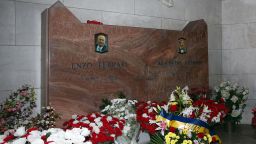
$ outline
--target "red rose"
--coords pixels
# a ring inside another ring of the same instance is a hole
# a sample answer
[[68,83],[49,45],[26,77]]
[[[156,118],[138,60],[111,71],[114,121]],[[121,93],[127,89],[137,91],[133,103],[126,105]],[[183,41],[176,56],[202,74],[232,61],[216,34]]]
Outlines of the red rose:
[[177,105],[171,105],[170,107],[170,111],[173,112],[177,111],[178,109]]
[[169,129],[170,132],[175,133],[176,129],[177,128],[171,127]]
[[212,137],[212,142],[216,142],[217,141],[216,137]]
[[202,139],[204,137],[204,133],[199,133],[197,134],[198,138]]

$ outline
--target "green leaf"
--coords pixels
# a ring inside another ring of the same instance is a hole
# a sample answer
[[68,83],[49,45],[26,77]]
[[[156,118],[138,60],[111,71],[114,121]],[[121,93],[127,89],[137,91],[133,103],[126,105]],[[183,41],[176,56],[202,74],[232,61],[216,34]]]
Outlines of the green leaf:
[[159,133],[155,133],[155,134],[150,135],[150,144],[164,144],[165,141],[163,136]]

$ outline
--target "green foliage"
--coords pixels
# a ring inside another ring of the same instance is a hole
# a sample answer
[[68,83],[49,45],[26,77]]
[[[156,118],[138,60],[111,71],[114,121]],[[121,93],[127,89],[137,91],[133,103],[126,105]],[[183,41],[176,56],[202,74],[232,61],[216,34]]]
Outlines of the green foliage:
[[33,111],[36,106],[36,96],[34,88],[28,85],[23,85],[23,86],[10,94],[9,99],[8,97],[4,103],[0,105],[0,131],[4,131],[8,129],[14,129],[18,127],[23,125],[27,125],[32,117]]
[[[99,110],[103,110],[106,106],[111,105],[111,101],[106,98],[104,98],[103,100],[102,98],[102,103],[99,108],[101,109]],[[106,112],[103,112],[101,113],[106,114]]]
[[248,98],[249,91],[248,89],[239,87],[238,84],[229,82],[230,81],[225,81],[227,82],[222,82],[220,85],[215,88],[215,91],[216,95],[215,100],[220,103],[225,103],[225,106],[230,110],[225,118],[225,122],[239,123],[242,118],[242,114],[244,109],[246,106],[246,102]]
[[151,134],[150,137],[150,143],[148,144],[164,144],[165,142],[164,137],[158,132],[154,134]]
[[[106,98],[102,99],[102,103],[99,107],[101,111],[102,110],[107,106],[112,104],[110,100]],[[126,95],[121,91],[119,91],[114,94],[114,95],[116,98],[125,99],[126,99]],[[104,114],[108,114],[106,112],[102,112]]]
[[42,110],[41,114],[38,114],[36,117],[32,118],[32,119],[28,127],[35,127],[41,130],[45,130],[50,128],[55,127],[55,122],[62,117],[60,117],[60,114],[56,113],[55,109],[53,107],[49,106],[45,107],[43,107]]

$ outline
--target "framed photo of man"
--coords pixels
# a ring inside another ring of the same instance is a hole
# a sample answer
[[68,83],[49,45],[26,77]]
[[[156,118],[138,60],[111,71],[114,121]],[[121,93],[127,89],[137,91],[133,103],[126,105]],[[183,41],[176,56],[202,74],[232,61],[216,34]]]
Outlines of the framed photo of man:
[[103,53],[108,52],[108,47],[109,49],[108,44],[108,35],[103,33],[98,33],[96,34],[95,35],[95,52],[99,53]]

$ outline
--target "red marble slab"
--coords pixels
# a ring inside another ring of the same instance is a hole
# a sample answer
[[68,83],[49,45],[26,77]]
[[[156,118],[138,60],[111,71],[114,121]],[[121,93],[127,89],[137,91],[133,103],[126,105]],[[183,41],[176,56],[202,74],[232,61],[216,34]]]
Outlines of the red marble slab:
[[[207,26],[205,22],[201,20],[191,22],[181,31],[132,27],[105,25],[97,25],[81,23],[68,9],[59,2],[58,2],[43,13],[43,26],[44,30],[42,37],[42,87],[45,101],[53,106],[62,114],[64,120],[69,119],[72,114],[83,114],[99,111],[99,106],[102,98],[113,98],[113,94],[119,91],[124,92],[130,99],[147,100],[167,100],[171,91],[177,86],[202,87],[208,87],[208,57]],[[108,35],[109,51],[102,54],[95,52],[95,44],[94,35],[98,33],[104,33]],[[178,54],[180,36],[186,39],[185,44],[187,50],[187,54]]]

